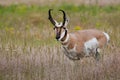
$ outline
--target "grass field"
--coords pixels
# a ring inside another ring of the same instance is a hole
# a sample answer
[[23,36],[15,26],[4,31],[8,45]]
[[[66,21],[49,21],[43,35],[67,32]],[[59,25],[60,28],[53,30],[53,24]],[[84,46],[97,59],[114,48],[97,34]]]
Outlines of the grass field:
[[[65,3],[61,5],[47,5],[49,6],[28,5],[20,4],[18,5],[0,6],[0,80],[120,80],[120,26],[120,6],[118,5],[110,6],[112,5],[106,6],[102,6],[92,5],[94,6],[81,5],[79,6]],[[68,15],[70,22],[68,25],[69,32],[73,32],[79,30],[85,29],[94,28],[107,32],[110,36],[111,41],[109,45],[103,50],[101,54],[101,58],[99,62],[97,62],[92,58],[84,58],[80,61],[76,61],[74,62],[70,60],[63,54],[62,49],[60,43],[56,41],[54,37],[55,37],[52,24],[49,22],[48,17],[48,11],[50,8],[54,8],[55,10],[53,13],[54,18],[61,22],[62,18],[62,15],[57,10],[61,9],[65,10]]]

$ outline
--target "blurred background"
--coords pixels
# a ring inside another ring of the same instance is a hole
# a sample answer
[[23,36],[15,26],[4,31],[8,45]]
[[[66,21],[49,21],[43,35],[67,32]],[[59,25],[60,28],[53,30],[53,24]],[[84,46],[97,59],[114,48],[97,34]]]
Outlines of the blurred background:
[[0,4],[3,5],[17,4],[22,4],[20,3],[25,4],[32,5],[30,4],[34,5],[32,4],[39,5],[46,5],[57,4],[61,4],[65,3],[77,5],[83,4],[90,5],[96,5],[94,4],[103,5],[114,5],[118,4],[116,5],[120,4],[120,0],[73,0],[75,1],[71,0],[56,0],[58,1],[54,0],[0,0]]
[[[0,0],[0,80],[120,80],[120,44],[120,0]],[[107,32],[110,36],[110,40],[111,40],[108,46],[105,47],[101,53],[101,59],[100,61],[96,63],[96,61],[92,58],[86,58],[81,61],[74,61],[76,62],[71,61],[64,55],[62,51],[61,44],[57,41],[55,39],[55,35],[53,30],[53,26],[48,19],[48,10],[50,9],[54,9],[54,12],[52,12],[53,18],[60,22],[62,21],[62,17],[63,15],[57,10],[62,9],[66,12],[66,14],[70,21],[67,27],[69,30],[69,32],[74,32],[80,30],[94,28],[103,31]]]

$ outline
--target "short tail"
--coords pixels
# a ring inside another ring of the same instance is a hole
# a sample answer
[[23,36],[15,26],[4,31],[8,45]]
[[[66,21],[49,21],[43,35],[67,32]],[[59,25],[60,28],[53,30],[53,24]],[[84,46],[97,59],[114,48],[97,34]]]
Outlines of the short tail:
[[107,43],[110,42],[110,38],[108,34],[104,32],[103,32],[107,39]]

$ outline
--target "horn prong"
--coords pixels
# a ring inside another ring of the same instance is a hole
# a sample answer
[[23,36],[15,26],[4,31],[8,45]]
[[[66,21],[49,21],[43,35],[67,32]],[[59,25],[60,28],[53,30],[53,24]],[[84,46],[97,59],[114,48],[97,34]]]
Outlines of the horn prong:
[[54,9],[49,9],[48,14],[49,15],[48,18],[53,25],[57,24],[56,23],[54,19],[52,18],[51,11]]
[[63,22],[62,27],[64,27],[66,20],[67,20],[65,11],[61,9],[58,11],[61,11],[63,14]]

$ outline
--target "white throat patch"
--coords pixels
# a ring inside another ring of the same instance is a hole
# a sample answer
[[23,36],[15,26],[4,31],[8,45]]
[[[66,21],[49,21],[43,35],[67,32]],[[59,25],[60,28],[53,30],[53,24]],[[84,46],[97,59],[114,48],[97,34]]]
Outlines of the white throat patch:
[[59,39],[59,42],[65,35],[65,29],[63,33],[62,31],[60,38]]
[[66,39],[61,43],[65,43],[68,42],[69,38],[69,34],[68,33]]

